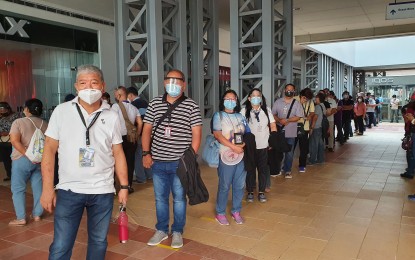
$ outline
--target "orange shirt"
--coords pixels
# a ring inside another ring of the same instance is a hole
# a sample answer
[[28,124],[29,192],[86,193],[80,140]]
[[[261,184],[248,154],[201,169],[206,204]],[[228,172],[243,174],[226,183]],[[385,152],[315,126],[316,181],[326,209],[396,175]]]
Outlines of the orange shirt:
[[356,116],[361,116],[366,114],[366,104],[363,102],[358,103],[360,102],[356,103],[355,102],[354,108],[354,112]]

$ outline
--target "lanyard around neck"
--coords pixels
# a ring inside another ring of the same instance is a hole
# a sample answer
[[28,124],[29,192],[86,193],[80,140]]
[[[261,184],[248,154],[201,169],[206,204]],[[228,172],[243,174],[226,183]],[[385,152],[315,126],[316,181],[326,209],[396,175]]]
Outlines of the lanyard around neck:
[[86,128],[86,146],[89,146],[90,144],[89,130],[93,125],[96,121],[101,113],[101,111],[95,114],[94,118],[93,119],[87,128],[86,123],[84,117],[78,104],[76,104],[77,110],[80,116],[82,122]]

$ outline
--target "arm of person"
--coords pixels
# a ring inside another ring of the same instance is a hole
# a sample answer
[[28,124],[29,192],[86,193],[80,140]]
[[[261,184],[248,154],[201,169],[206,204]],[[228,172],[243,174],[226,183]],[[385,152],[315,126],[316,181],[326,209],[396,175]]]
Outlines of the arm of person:
[[201,125],[197,125],[197,126],[192,127],[192,140],[191,145],[196,154],[197,154],[198,151],[200,147],[202,136],[202,127]]
[[143,121],[140,114],[139,113],[136,117],[137,133],[141,133],[142,131],[143,125]]
[[310,130],[311,132],[314,128],[318,118],[318,116],[319,115],[315,114],[314,115],[311,122]]
[[25,155],[27,149],[21,142],[21,134],[19,133],[10,133],[10,141],[12,145],[17,151],[23,155]]
[[[150,151],[150,147],[151,135],[153,125],[152,124],[144,123],[142,135],[142,147],[143,151]],[[143,159],[143,164],[144,168],[151,168],[153,162],[151,154],[146,154],[148,155],[143,156],[142,161]]]
[[344,110],[353,110],[354,105],[345,105],[341,108]]
[[246,144],[236,145],[231,142],[226,138],[222,135],[222,131],[213,131],[214,136],[218,141],[220,143],[225,146],[229,147],[230,148],[236,153],[241,154],[239,153],[243,153],[243,148],[245,145]]
[[273,123],[270,123],[270,126],[271,132],[277,132],[277,127],[275,122],[271,122]]
[[[126,160],[124,152],[122,146],[121,142],[120,144],[113,144],[112,147],[113,154],[115,161],[115,172],[120,184],[120,185],[127,186],[128,184],[128,173]],[[126,205],[128,198],[128,189],[121,189],[118,193],[118,199],[120,204],[125,205]]]
[[42,157],[41,168],[43,186],[42,193],[40,200],[41,205],[47,212],[51,213],[56,204],[56,197],[54,187],[54,178],[55,160],[55,156],[59,145],[59,141],[52,138],[46,136],[43,155]]
[[295,117],[292,117],[286,120],[288,124],[289,123],[296,122],[300,120],[302,118],[298,116],[293,116]]

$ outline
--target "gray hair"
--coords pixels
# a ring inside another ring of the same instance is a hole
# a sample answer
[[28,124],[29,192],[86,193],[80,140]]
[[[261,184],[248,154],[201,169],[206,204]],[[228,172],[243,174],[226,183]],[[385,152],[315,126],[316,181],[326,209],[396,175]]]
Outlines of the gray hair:
[[76,81],[77,81],[80,74],[89,73],[93,73],[99,75],[102,81],[104,81],[104,78],[103,73],[100,68],[97,67],[93,65],[89,64],[85,65],[81,65],[78,67],[77,68]]

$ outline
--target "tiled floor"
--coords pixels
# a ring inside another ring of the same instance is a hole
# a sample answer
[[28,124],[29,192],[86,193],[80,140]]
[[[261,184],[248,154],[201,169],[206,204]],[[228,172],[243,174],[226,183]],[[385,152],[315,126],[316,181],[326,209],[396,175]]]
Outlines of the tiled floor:
[[[415,184],[413,180],[402,180],[399,175],[406,168],[405,153],[400,147],[400,139],[403,135],[402,124],[385,124],[370,130],[363,136],[352,137],[346,145],[336,147],[335,152],[326,154],[327,163],[307,168],[307,173],[300,174],[293,170],[293,179],[289,180],[278,178],[272,179],[272,189],[268,196],[268,202],[262,204],[256,201],[250,204],[243,202],[243,209],[242,213],[246,220],[244,225],[219,226],[214,220],[214,209],[217,186],[216,170],[202,166],[203,178],[210,192],[210,202],[200,205],[188,207],[184,247],[178,251],[169,247],[170,239],[156,247],[149,247],[145,244],[153,232],[155,221],[154,197],[151,184],[135,185],[136,192],[130,197],[128,210],[131,224],[130,241],[124,245],[118,242],[116,225],[112,225],[108,239],[109,243],[107,259],[281,259],[298,260],[303,259],[336,260],[368,259],[383,260],[397,260],[415,259],[415,202],[407,201],[406,196],[415,191]],[[40,223],[31,223],[25,227],[8,227],[7,222],[14,217],[11,195],[7,183],[0,187],[0,259],[47,259],[47,254],[53,233],[53,218],[49,217]],[[87,237],[83,220],[73,252],[73,259],[85,259]]]

